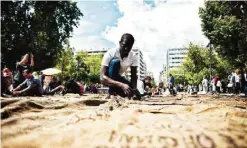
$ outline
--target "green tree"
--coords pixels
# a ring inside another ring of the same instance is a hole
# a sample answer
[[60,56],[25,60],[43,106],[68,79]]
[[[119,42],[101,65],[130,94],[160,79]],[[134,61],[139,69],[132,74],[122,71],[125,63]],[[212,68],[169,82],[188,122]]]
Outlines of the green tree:
[[[210,56],[211,56],[212,74],[213,75],[218,74],[221,78],[225,78],[231,73],[232,67],[225,59],[221,58],[218,54],[214,53],[211,54],[213,55],[210,55],[209,49],[200,47],[201,46],[190,44],[188,53],[182,68],[173,71],[174,74],[179,73],[183,73],[184,71],[185,80],[190,84],[197,83],[197,84],[201,83],[202,80],[205,75],[209,80],[210,72]],[[175,78],[179,81],[182,81],[178,79],[180,78]]]
[[93,74],[99,75],[100,73],[101,64],[102,60],[102,55],[100,54],[98,55],[94,55],[88,56],[87,61],[86,59],[86,63],[90,68],[90,72],[88,73]]
[[246,51],[247,43],[247,1],[205,1],[205,8],[200,8],[199,13],[202,20],[202,30],[207,38],[208,38],[215,48],[216,52],[221,56],[226,59],[232,64],[236,66],[244,66],[244,64],[247,64],[247,49]]
[[74,76],[76,72],[76,61],[74,57],[74,50],[70,45],[68,41],[69,40],[66,40],[66,44],[63,49],[62,52],[59,53],[59,56],[56,61],[56,66],[59,70],[60,68],[62,72],[60,76],[63,79],[68,76]]
[[174,69],[169,72],[173,75],[176,86],[178,84],[184,84],[185,81],[186,83],[185,74],[185,70],[184,72],[183,68],[176,68],[178,69]]
[[50,2],[44,1],[1,1],[1,26],[2,24],[1,33],[1,47],[2,59],[6,64],[6,65],[14,70],[16,61],[20,60],[21,56],[28,52],[32,52],[35,57],[35,66],[38,71],[45,68],[54,66],[55,62],[63,48],[62,46],[66,39],[70,37],[74,27],[78,25],[80,17],[83,16],[76,4],[76,2],[66,1],[54,1]]
[[91,81],[97,83],[95,82],[99,82],[100,75],[100,71],[102,59],[102,56],[103,58],[102,54],[96,55],[90,55],[86,52],[82,51],[77,53],[77,56],[78,62],[79,60],[82,64],[87,75],[87,78]]
[[84,81],[88,78],[88,75],[90,71],[90,67],[86,64],[86,61],[88,57],[88,53],[83,51],[79,51],[81,52],[77,52],[75,59],[76,57],[77,69],[77,73],[76,71],[77,77],[76,75],[77,80]]

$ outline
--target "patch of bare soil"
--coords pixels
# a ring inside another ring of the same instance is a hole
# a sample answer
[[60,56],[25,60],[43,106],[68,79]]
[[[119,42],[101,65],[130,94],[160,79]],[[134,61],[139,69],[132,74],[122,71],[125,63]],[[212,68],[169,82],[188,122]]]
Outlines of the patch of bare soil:
[[104,95],[90,95],[80,96],[67,94],[66,96],[54,96],[19,98],[1,98],[1,139],[3,148],[20,148],[33,147],[42,148],[53,147],[63,148],[71,147],[75,148],[88,147],[176,147],[187,147],[195,148],[200,147],[204,148],[227,147],[247,147],[247,99],[236,97],[231,97],[225,96],[215,97],[203,95],[189,96],[178,95],[178,96],[155,97],[139,101],[129,100],[117,97],[109,100],[104,100]]

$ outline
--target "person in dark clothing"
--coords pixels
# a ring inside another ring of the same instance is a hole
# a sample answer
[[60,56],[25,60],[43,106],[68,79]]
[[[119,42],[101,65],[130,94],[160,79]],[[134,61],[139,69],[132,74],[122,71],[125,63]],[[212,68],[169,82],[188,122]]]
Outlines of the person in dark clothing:
[[5,64],[7,64],[5,62],[1,61],[1,97],[5,97],[7,95],[5,95],[8,90],[8,82],[6,78],[7,77],[4,77],[3,69]]
[[15,88],[14,90],[13,88],[13,95],[30,96],[42,96],[43,92],[42,86],[40,81],[39,79],[35,79],[32,75],[31,70],[27,69],[26,68],[23,72],[24,79],[25,77],[26,79],[26,80]]
[[147,88],[147,86],[150,88],[152,88],[151,81],[151,77],[149,76],[145,76],[147,77],[143,80],[144,86],[144,88]]
[[241,83],[240,88],[240,92],[243,93],[244,93],[245,89],[245,69],[244,68],[240,68],[240,81],[241,79],[240,85]]
[[20,84],[25,81],[25,79],[23,75],[24,74],[22,74],[25,69],[31,69],[34,65],[34,57],[31,53],[27,53],[29,54],[24,55],[21,61],[19,62],[17,62],[16,67],[17,72],[14,77],[13,86],[13,88],[15,88]]
[[7,80],[3,75],[1,71],[1,96],[4,97],[5,97],[6,92],[8,92],[8,87]]
[[65,88],[62,94],[65,95],[66,93],[70,93],[79,94],[81,97],[83,94],[81,88],[78,83],[79,82],[74,81],[76,80],[70,79],[67,81],[66,80],[65,87]]
[[226,80],[222,80],[221,84],[222,82],[222,89],[223,93],[227,93],[226,92],[227,85]]
[[176,95],[176,94],[174,90],[174,83],[175,81],[173,76],[171,75],[173,74],[169,74],[168,84],[169,90],[171,95]]

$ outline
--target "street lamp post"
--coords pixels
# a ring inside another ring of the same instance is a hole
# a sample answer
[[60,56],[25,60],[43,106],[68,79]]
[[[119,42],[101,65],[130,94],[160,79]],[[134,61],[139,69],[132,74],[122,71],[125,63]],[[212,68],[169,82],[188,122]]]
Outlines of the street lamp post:
[[206,46],[210,48],[209,49],[210,57],[209,56],[210,60],[210,81],[212,78],[212,46],[210,41],[209,44]]

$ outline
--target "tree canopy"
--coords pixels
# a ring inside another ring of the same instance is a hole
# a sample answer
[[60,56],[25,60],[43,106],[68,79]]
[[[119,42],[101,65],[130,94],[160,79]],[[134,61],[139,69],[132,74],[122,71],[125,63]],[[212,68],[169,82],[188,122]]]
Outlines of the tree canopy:
[[194,83],[198,84],[202,82],[204,75],[208,80],[210,77],[210,58],[211,55],[212,74],[213,75],[218,74],[221,78],[225,78],[231,73],[232,67],[225,59],[221,58],[218,54],[214,53],[213,52],[210,56],[210,51],[208,48],[203,48],[197,45],[190,44],[187,55],[182,67],[177,69],[172,70],[170,73],[172,73],[175,79],[175,83],[178,84],[183,84],[183,82],[189,83],[190,84],[194,84]]
[[56,62],[56,67],[62,70],[62,72],[60,76],[62,79],[66,77],[72,77],[77,80],[80,81],[94,82],[95,83],[100,82],[100,73],[101,63],[103,56],[103,54],[93,55],[91,55],[84,51],[80,51],[75,53],[75,51],[72,47],[71,49],[69,42],[66,42],[66,46],[64,46],[64,49],[59,56]]
[[49,67],[54,66],[55,61],[62,51],[63,49],[63,45],[67,38],[71,37],[71,33],[73,32],[73,27],[77,26],[79,22],[78,21],[83,15],[77,6],[76,2],[66,1],[24,1],[1,1],[1,44],[1,58],[5,65],[12,69],[15,69],[15,63],[20,60],[21,56],[28,52],[32,52],[35,57],[35,66],[36,70],[40,70]]
[[247,1],[205,1],[205,8],[200,8],[199,12],[202,22],[202,29],[206,37],[210,40],[211,44],[215,47],[216,52],[221,56],[229,61],[233,65],[237,67],[244,66],[244,64],[247,64],[247,6]]

